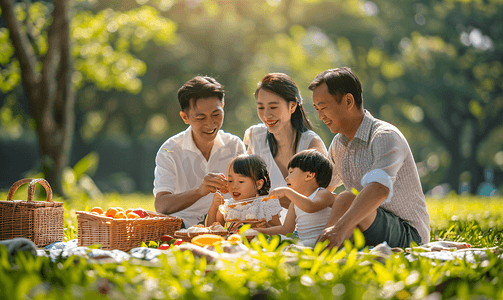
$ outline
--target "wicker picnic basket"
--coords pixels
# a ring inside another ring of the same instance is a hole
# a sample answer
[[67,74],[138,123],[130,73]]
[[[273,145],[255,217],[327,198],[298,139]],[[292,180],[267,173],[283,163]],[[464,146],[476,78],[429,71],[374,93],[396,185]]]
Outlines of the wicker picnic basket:
[[[24,237],[29,239],[35,243],[38,247],[44,246],[54,242],[63,240],[64,224],[64,208],[62,202],[56,202],[52,201],[52,190],[48,182],[44,179],[23,179],[14,183],[9,190],[6,201],[0,201],[0,240],[4,240],[19,237]],[[28,194],[27,200],[11,200],[17,189],[24,183],[29,183]],[[34,190],[37,183],[43,186],[47,195],[46,201],[33,201]]]
[[116,249],[124,251],[128,251],[133,248],[138,247],[141,242],[159,241],[162,235],[168,234],[173,235],[175,231],[180,230],[183,219],[178,217],[170,216],[151,211],[147,211],[150,217],[134,219],[116,219],[104,216],[95,215],[88,212],[81,211],[77,211],[78,229],[78,246],[88,246],[97,244],[101,244],[101,249],[109,250]]

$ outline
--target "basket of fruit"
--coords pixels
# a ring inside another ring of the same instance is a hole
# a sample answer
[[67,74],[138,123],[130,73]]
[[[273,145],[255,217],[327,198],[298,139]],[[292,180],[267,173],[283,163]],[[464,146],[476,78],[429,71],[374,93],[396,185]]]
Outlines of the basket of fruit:
[[[64,224],[64,207],[62,202],[56,202],[52,201],[52,190],[48,182],[44,179],[23,179],[14,183],[9,190],[6,201],[0,201],[0,240],[10,239],[18,237],[24,237],[29,239],[35,243],[38,247],[44,246],[54,242],[63,240]],[[20,186],[25,183],[29,183],[27,200],[11,200],[14,194]],[[37,183],[43,186],[46,192],[46,201],[32,201]]]
[[183,219],[178,217],[170,216],[140,208],[123,210],[122,208],[112,207],[105,212],[99,207],[95,207],[88,212],[82,211],[77,211],[78,229],[78,246],[87,246],[100,244],[102,249],[108,250],[115,249],[126,251],[139,246],[140,242],[146,242],[154,240],[160,240],[161,236],[166,234],[173,235],[175,231],[180,229]]
[[210,234],[217,235],[223,237],[228,237],[229,233],[220,223],[216,222],[209,227],[205,227],[201,224],[195,225],[186,229],[182,229],[175,232],[174,235],[175,238],[181,239],[186,242],[190,242],[194,237],[205,234]]

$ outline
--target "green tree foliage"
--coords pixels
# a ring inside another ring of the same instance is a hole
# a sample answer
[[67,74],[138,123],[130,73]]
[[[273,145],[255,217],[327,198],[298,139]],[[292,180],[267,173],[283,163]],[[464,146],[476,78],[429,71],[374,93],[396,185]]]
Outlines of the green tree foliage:
[[[502,9],[501,1],[409,0],[404,1],[388,0],[361,1],[299,0],[228,1],[222,0],[187,1],[175,0],[127,0],[122,1],[77,1],[71,24],[72,56],[75,68],[71,80],[76,89],[76,151],[83,151],[79,156],[92,151],[100,140],[113,138],[131,142],[136,159],[138,180],[151,172],[153,157],[146,157],[145,147],[157,148],[162,141],[185,127],[178,114],[177,90],[185,81],[198,74],[214,76],[226,86],[226,117],[223,129],[240,136],[248,126],[258,122],[253,94],[258,81],[268,72],[284,72],[290,75],[300,87],[309,117],[328,146],[333,136],[313,111],[307,86],[316,74],[328,68],[350,66],[361,79],[364,90],[364,106],[375,116],[390,122],[399,127],[409,141],[426,191],[445,181],[456,191],[462,181],[471,181],[472,193],[483,179],[483,166],[503,168],[503,155],[499,121],[502,115],[501,80],[501,21],[498,17]],[[2,75],[12,88],[21,81],[10,43],[0,42]],[[38,28],[41,42],[32,43],[44,52],[44,33],[50,22],[42,22],[35,16],[30,26]],[[39,7],[40,15],[49,14],[53,6],[36,2],[29,7]],[[15,109],[11,102],[2,120],[15,120]],[[9,31],[4,29],[0,33],[0,41],[8,39]]]
[[[56,193],[64,194],[62,182],[63,171],[67,165],[73,137],[75,122],[75,105],[74,88],[81,86],[85,81],[90,82],[102,89],[111,89],[124,90],[131,93],[138,93],[141,89],[141,81],[136,77],[145,73],[146,67],[145,63],[130,54],[129,49],[134,48],[138,51],[150,40],[160,43],[171,43],[176,36],[176,24],[159,16],[158,11],[150,7],[142,7],[127,13],[115,13],[111,10],[93,14],[86,11],[79,11],[70,19],[71,4],[64,1],[55,1],[50,4],[40,2],[15,4],[8,0],[0,1],[8,31],[3,28],[2,37],[9,36],[12,42],[12,47],[5,41],[2,47],[8,50],[1,58],[3,65],[8,65],[1,76],[11,80],[2,85],[2,92],[11,91],[16,86],[16,74],[18,64],[29,106],[30,116],[34,119],[42,158],[42,172],[50,181]],[[74,42],[77,46],[71,47]]]
[[[446,179],[453,187],[457,186],[460,180],[459,176],[464,172],[470,172],[473,190],[484,180],[483,167],[476,154],[482,152],[491,158],[495,156],[498,148],[488,149],[480,146],[501,123],[503,116],[503,66],[501,59],[503,33],[500,16],[503,11],[503,4],[495,2],[481,3],[473,2],[468,4],[458,3],[446,3],[436,5],[428,15],[432,15],[432,21],[447,25],[429,28],[424,34],[414,33],[411,37],[411,43],[403,47],[402,56],[407,63],[408,80],[427,83],[430,89],[421,88],[417,85],[409,89],[415,96],[412,103],[424,109],[424,125],[432,134],[436,135],[450,154],[451,160]],[[489,159],[489,165],[495,165],[494,160]],[[456,27],[456,33],[449,27]]]

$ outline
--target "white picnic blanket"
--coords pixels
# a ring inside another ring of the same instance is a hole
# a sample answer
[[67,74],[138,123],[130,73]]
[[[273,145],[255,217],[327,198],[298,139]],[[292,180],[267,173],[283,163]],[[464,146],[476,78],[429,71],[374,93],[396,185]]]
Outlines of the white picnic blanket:
[[[450,261],[458,259],[471,263],[477,263],[483,261],[488,260],[488,253],[501,253],[502,249],[498,249],[497,247],[481,248],[472,248],[470,244],[461,242],[443,241],[437,241],[424,244],[418,247],[406,248],[406,252],[411,253],[406,256],[410,261],[416,260],[418,256],[425,257],[433,260],[446,261]],[[503,254],[499,254],[498,257],[503,260]]]

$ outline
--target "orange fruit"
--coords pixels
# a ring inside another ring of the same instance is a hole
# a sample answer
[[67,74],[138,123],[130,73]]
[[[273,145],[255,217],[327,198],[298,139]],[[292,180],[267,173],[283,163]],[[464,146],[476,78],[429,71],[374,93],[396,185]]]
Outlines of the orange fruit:
[[202,234],[192,238],[191,243],[203,247],[207,245],[212,245],[219,242],[223,241],[224,239],[223,237],[218,235],[212,234]]
[[227,241],[232,243],[233,242],[243,242],[242,237],[240,235],[236,234],[233,234],[228,237]]
[[137,218],[141,218],[139,215],[131,211],[132,212],[130,212],[126,214],[127,218],[132,218],[130,219]]
[[116,207],[117,210],[120,211],[124,212],[124,209],[120,207]]
[[133,208],[129,208],[125,211],[126,215],[130,213],[131,211],[132,213],[134,209]]
[[127,218],[126,214],[122,211],[120,211],[116,213],[114,217],[114,218],[119,219],[127,219]]
[[111,207],[106,211],[105,215],[108,217],[114,218],[118,211],[117,208],[113,207]]
[[90,211],[90,213],[93,213],[94,212],[98,214],[103,214],[103,211],[101,207],[97,206],[93,208]]
[[95,211],[89,213],[95,215],[99,216],[100,214]]

